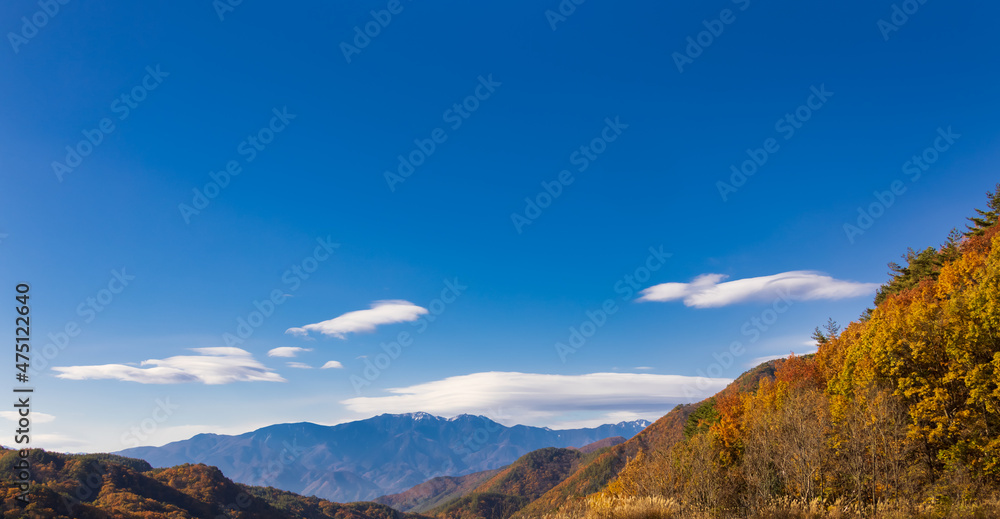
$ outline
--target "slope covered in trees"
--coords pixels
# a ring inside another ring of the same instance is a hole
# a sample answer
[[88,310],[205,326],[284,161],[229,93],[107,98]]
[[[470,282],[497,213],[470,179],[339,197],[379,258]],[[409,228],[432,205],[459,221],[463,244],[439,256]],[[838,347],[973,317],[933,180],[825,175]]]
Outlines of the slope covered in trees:
[[638,515],[659,517],[1000,517],[997,497],[1000,486],[1000,229],[996,226],[1000,191],[989,194],[989,210],[981,210],[965,234],[953,233],[942,247],[907,254],[907,266],[891,264],[892,278],[878,293],[875,307],[841,331],[835,324],[817,332],[818,352],[813,356],[788,358],[755,383],[736,383],[696,408],[689,416],[684,439],[666,447],[640,447],[610,484],[586,499],[563,504],[559,515],[611,518]]
[[490,518],[507,517],[551,489],[608,449],[627,441],[624,437],[614,436],[578,448],[543,448],[524,455],[510,465],[499,469],[475,473],[458,477],[439,477],[416,486],[404,492],[380,497],[375,500],[401,511],[423,513],[443,517],[482,517],[478,513],[487,513]]
[[470,492],[427,512],[427,514],[444,519],[506,519],[532,501],[536,499],[563,481],[578,469],[580,465],[600,455],[601,449],[593,450],[588,454],[576,449],[545,448],[528,453],[475,488]]
[[481,484],[504,469],[495,469],[456,477],[448,476],[438,477],[416,486],[401,493],[378,497],[374,501],[378,503],[385,504],[401,511],[419,513],[433,508],[468,494]]
[[[680,405],[648,427],[638,435],[627,441],[602,452],[591,461],[581,464],[579,469],[563,481],[516,513],[513,517],[520,518],[549,517],[567,509],[583,514],[579,509],[586,497],[605,490],[628,464],[630,460],[642,456],[647,452],[664,452],[686,438],[686,431],[692,428],[704,427],[702,417],[708,410],[698,411],[713,400],[709,399],[699,404]],[[784,363],[783,358],[765,363],[750,370],[738,377],[725,391],[736,392],[755,389],[761,380],[773,377],[777,367]]]

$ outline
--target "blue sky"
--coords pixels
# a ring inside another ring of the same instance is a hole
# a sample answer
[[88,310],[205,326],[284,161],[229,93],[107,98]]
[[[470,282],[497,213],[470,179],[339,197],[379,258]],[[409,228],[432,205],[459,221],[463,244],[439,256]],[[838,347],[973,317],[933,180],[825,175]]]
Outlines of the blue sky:
[[[976,208],[996,181],[998,128],[996,7],[929,0],[903,19],[904,2],[773,2],[714,0],[680,5],[645,2],[515,2],[468,4],[421,1],[269,4],[248,1],[222,11],[211,1],[100,5],[69,1],[50,17],[37,2],[19,0],[0,7],[6,47],[0,49],[0,179],[0,276],[12,299],[18,281],[32,284],[36,443],[66,451],[112,450],[185,438],[199,432],[241,432],[279,421],[334,423],[385,412],[481,413],[505,422],[560,427],[659,416],[679,401],[710,393],[763,357],[809,351],[808,336],[829,317],[847,323],[871,304],[873,287],[907,248],[937,245]],[[558,347],[610,300],[615,312],[570,354]],[[281,301],[248,337],[238,338],[238,325],[273,295]],[[409,344],[372,378],[364,371],[403,331]],[[858,234],[844,232],[872,204],[886,205]],[[744,181],[731,175],[753,154],[761,164]],[[686,398],[677,393],[701,376],[715,377]],[[416,158],[412,173],[400,178],[399,156]],[[59,347],[59,333],[75,323],[80,331]],[[731,363],[726,356],[736,340],[744,347]],[[78,163],[66,146],[87,154]]]

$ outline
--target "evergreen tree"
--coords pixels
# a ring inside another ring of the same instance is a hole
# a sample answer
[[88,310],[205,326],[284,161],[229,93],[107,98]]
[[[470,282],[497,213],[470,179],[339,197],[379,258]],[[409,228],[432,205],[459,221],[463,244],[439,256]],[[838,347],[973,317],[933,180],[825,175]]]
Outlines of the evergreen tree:
[[836,339],[839,336],[841,329],[840,325],[832,318],[828,318],[828,322],[824,325],[825,335],[828,340]]
[[1000,184],[998,184],[993,192],[987,192],[989,210],[975,209],[979,216],[967,218],[975,225],[967,225],[967,231],[964,236],[977,236],[983,234],[984,231],[997,223],[1000,216]]

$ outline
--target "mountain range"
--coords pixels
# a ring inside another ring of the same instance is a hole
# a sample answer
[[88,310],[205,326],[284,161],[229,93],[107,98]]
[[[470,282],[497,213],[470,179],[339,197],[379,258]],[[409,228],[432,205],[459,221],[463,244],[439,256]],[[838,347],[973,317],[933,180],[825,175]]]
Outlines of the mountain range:
[[240,435],[203,434],[159,447],[136,447],[115,454],[148,461],[153,467],[168,467],[189,463],[202,463],[217,467],[232,481],[249,485],[274,487],[304,495],[311,495],[339,502],[370,500],[383,495],[398,493],[437,477],[454,477],[503,468],[531,451],[548,447],[581,447],[613,437],[631,438],[648,426],[648,421],[640,420],[584,429],[560,430],[519,425],[507,427],[483,416],[463,415],[448,419],[424,413],[385,414],[363,420],[330,426],[302,423],[273,425]]

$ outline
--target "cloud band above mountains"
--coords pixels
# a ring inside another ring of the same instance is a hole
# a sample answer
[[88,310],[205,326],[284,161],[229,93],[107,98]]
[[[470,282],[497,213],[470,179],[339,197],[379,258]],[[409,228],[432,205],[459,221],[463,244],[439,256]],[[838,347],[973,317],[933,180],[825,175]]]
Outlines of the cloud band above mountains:
[[879,285],[875,283],[861,283],[836,279],[828,275],[812,271],[792,271],[769,276],[755,277],[723,282],[728,276],[721,274],[706,274],[699,276],[689,283],[664,283],[642,290],[639,302],[664,302],[680,300],[688,307],[703,308],[713,308],[754,301],[769,301],[780,298],[799,301],[816,300],[832,300],[865,296],[874,293]]
[[563,375],[508,372],[480,372],[399,388],[388,389],[392,396],[358,397],[340,401],[350,410],[363,414],[400,413],[423,411],[442,416],[452,416],[460,414],[484,414],[487,410],[502,409],[505,414],[521,417],[542,417],[580,411],[642,412],[668,410],[677,404],[698,401],[723,389],[732,380],[689,376],[625,373],[595,373],[580,375]]
[[428,313],[427,309],[403,300],[385,300],[373,302],[370,309],[349,312],[329,320],[298,327],[289,328],[285,333],[298,336],[308,336],[309,332],[315,332],[328,336],[344,339],[348,333],[373,332],[377,326],[417,320],[420,316]]

